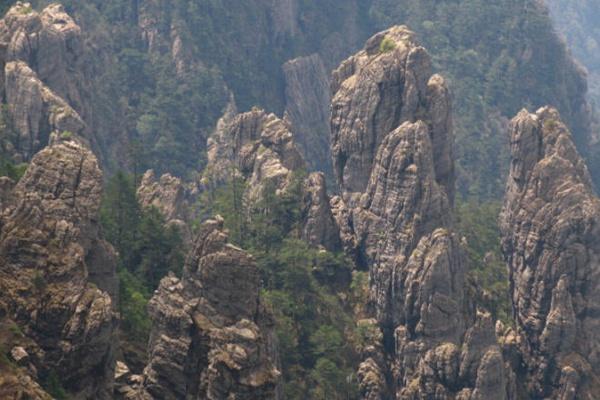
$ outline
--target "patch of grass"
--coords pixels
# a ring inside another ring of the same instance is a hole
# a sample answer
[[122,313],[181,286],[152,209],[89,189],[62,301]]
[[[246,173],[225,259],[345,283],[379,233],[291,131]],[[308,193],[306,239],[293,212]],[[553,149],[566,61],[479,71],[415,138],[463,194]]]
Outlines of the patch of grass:
[[26,6],[22,6],[19,10],[19,13],[22,15],[26,15],[30,14],[33,10],[31,6],[29,5],[24,5]]
[[62,132],[60,136],[61,136],[61,139],[66,140],[68,140],[72,138],[73,137],[73,133],[70,131],[66,131],[66,130]]
[[385,37],[381,42],[379,48],[379,52],[382,53],[386,53],[392,51],[396,48],[396,44],[391,38],[387,37]]
[[45,389],[54,399],[59,400],[64,400],[68,399],[66,391],[63,386],[56,371],[52,370],[49,373],[43,385]]
[[21,329],[16,323],[12,323],[9,328],[10,331],[13,335],[18,336],[24,336],[24,335]]

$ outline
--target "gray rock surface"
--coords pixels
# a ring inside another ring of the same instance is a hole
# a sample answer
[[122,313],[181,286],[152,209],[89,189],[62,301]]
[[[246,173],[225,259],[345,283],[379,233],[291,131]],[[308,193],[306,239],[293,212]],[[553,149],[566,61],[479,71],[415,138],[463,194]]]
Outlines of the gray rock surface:
[[[110,95],[107,84],[107,78],[116,68],[116,58],[105,26],[98,28],[96,19],[91,23],[90,13],[80,11],[77,6],[71,7],[78,22],[59,3],[53,3],[38,11],[30,3],[17,1],[0,21],[0,95],[7,112],[4,118],[11,131],[0,145],[17,162],[28,161],[36,153],[49,143],[52,133],[80,136],[86,139],[104,169],[122,168],[127,164],[129,144],[123,109],[109,99]],[[45,5],[35,1],[34,6]]]
[[97,222],[102,190],[102,175],[95,156],[75,139],[48,147],[35,156],[25,174],[13,190],[10,201],[3,207],[0,224],[0,302],[4,311],[0,315],[14,322],[26,339],[24,347],[30,358],[29,376],[33,381],[46,379],[52,373],[56,376],[69,394],[78,399],[112,399],[115,341],[116,315],[110,294],[117,294],[116,266],[114,250],[103,239]]
[[198,217],[195,212],[195,204],[198,199],[199,190],[192,184],[185,184],[182,180],[167,173],[157,178],[153,170],[148,170],[143,176],[141,181],[137,189],[137,196],[139,204],[143,209],[156,208],[164,216],[167,227],[176,227],[185,244],[191,246],[193,241],[192,228],[192,224]]
[[[257,108],[249,112],[235,115],[235,107],[231,106],[219,122],[215,131],[208,141],[208,164],[202,182],[208,191],[237,177],[245,183],[244,204],[251,206],[260,199],[267,184],[271,184],[275,189],[277,196],[285,193],[306,168],[306,164],[295,142],[295,136],[288,122]],[[303,219],[302,238],[315,247],[322,246],[329,250],[337,250],[341,248],[339,229],[332,213],[325,178],[322,173],[312,173],[301,182],[303,205],[302,213]]]
[[311,170],[324,172],[328,176],[332,176],[330,144],[329,108],[331,103],[330,92],[329,75],[324,66],[321,58],[317,53],[310,56],[293,59],[284,64],[283,69],[286,85],[286,106],[285,115],[293,128],[295,141],[308,165]]
[[273,350],[273,323],[271,315],[264,309],[259,296],[260,288],[258,270],[251,256],[227,242],[228,238],[222,227],[223,221],[218,218],[204,223],[186,262],[182,280],[171,275],[163,279],[149,306],[153,325],[149,346],[149,363],[144,372],[144,381],[140,397],[144,399],[174,399],[187,398],[216,400],[221,399],[277,399],[280,373],[277,368],[278,356]]
[[502,247],[509,269],[518,348],[526,368],[526,389],[533,398],[596,398],[600,396],[599,374],[600,370],[600,321],[598,310],[600,303],[600,269],[598,265],[600,202],[593,191],[589,174],[584,162],[575,148],[571,135],[554,108],[543,108],[534,113],[522,111],[512,120],[511,139],[512,161],[503,211],[501,217]]
[[314,246],[322,246],[331,251],[341,250],[341,244],[339,228],[335,220],[331,209],[329,197],[327,193],[326,180],[324,174],[315,172],[310,174],[304,182],[303,193],[304,191],[304,219],[305,223],[303,228],[302,237],[306,242]]

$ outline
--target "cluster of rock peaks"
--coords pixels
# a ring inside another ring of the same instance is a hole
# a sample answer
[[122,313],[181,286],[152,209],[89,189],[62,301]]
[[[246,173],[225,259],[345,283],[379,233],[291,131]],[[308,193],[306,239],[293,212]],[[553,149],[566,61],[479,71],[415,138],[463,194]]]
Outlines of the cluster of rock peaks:
[[[258,109],[238,114],[232,102],[208,142],[208,166],[201,180],[190,186],[168,173],[159,178],[148,170],[137,192],[142,207],[160,209],[168,223],[182,227],[190,249],[181,277],[165,276],[148,305],[152,324],[147,364],[140,375],[131,376],[122,363],[115,367],[118,288],[115,251],[103,238],[98,222],[103,177],[93,152],[94,138],[86,124],[85,80],[80,64],[81,30],[58,4],[37,13],[26,3],[17,2],[0,23],[0,91],[14,124],[15,136],[0,145],[11,148],[15,161],[32,160],[19,183],[0,177],[0,345],[9,345],[10,365],[0,358],[0,398],[50,399],[44,388],[57,379],[74,399],[283,399],[274,318],[261,299],[259,272],[253,256],[231,244],[220,216],[201,223],[194,239],[189,222],[197,217],[192,209],[200,190],[209,190],[235,179],[244,182],[243,204],[257,202],[267,187],[282,195],[299,181],[302,200],[300,236],[312,246],[346,253],[358,268],[369,272],[369,299],[355,322],[374,331],[362,348],[356,374],[363,400],[414,399],[450,400],[600,399],[600,201],[594,192],[588,171],[556,109],[544,108],[535,113],[521,112],[511,123],[511,166],[501,218],[502,248],[509,270],[514,326],[505,326],[475,304],[469,293],[467,258],[454,224],[454,160],[451,97],[443,77],[432,72],[431,58],[409,29],[398,25],[371,37],[360,51],[345,61],[333,72],[330,127],[325,125],[328,78],[318,55],[292,60],[283,67],[288,89],[286,117],[281,118]],[[329,197],[324,173],[303,174],[308,167],[328,169],[330,155],[339,195]],[[147,29],[146,38],[151,48],[157,33]],[[186,69],[183,48],[179,68]],[[331,134],[330,150],[322,134]]]

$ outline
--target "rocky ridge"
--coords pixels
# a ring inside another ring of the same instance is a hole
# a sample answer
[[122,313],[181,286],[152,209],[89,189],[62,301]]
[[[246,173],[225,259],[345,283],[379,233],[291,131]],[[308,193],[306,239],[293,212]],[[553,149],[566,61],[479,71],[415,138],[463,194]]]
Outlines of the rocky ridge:
[[599,277],[598,258],[598,219],[600,215],[600,201],[594,192],[587,167],[575,148],[571,135],[554,108],[543,108],[534,113],[523,111],[512,120],[511,139],[512,162],[501,219],[503,253],[509,267],[513,309],[516,326],[516,344],[525,366],[525,388],[532,398],[582,399],[595,398],[600,395],[599,373],[600,369],[597,308],[600,303],[598,296]]
[[[84,399],[111,399],[112,395],[116,343],[114,335],[117,319],[115,308],[118,284],[116,276],[116,256],[111,246],[103,240],[97,221],[102,190],[102,175],[95,157],[84,145],[75,140],[66,140],[43,150],[33,158],[27,171],[8,196],[8,200],[2,204],[0,231],[0,307],[3,326],[13,326],[12,357],[26,378],[20,378],[20,382],[27,382],[25,389],[16,387],[14,392],[5,395],[11,398],[22,390],[37,392],[35,381],[44,382],[54,379],[72,396]],[[11,390],[10,385],[2,385],[2,391]],[[36,393],[32,398],[47,398]]]
[[[118,106],[109,82],[114,76],[116,58],[104,27],[101,32],[94,31],[89,21],[89,14],[77,12],[76,7],[70,6],[71,16],[60,3],[16,1],[0,21],[0,93],[3,99],[3,109],[2,122],[7,133],[0,144],[1,153],[17,163],[29,161],[32,156],[49,144],[50,135],[55,132],[69,136],[74,135],[86,140],[99,161],[103,169],[111,171],[117,166],[128,165],[128,138],[124,125],[124,113]],[[33,8],[45,5],[40,11]]]

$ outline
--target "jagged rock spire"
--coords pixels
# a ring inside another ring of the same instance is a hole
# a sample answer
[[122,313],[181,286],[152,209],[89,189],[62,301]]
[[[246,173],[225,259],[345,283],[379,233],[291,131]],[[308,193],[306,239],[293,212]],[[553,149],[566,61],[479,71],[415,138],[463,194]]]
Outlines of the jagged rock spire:
[[571,135],[555,109],[546,107],[532,114],[523,109],[511,122],[511,165],[501,222],[503,252],[509,267],[512,302],[520,352],[526,367],[526,389],[533,398],[579,399],[596,398],[600,395],[600,318],[597,310],[600,305],[600,201],[594,192],[588,170],[573,143]]

